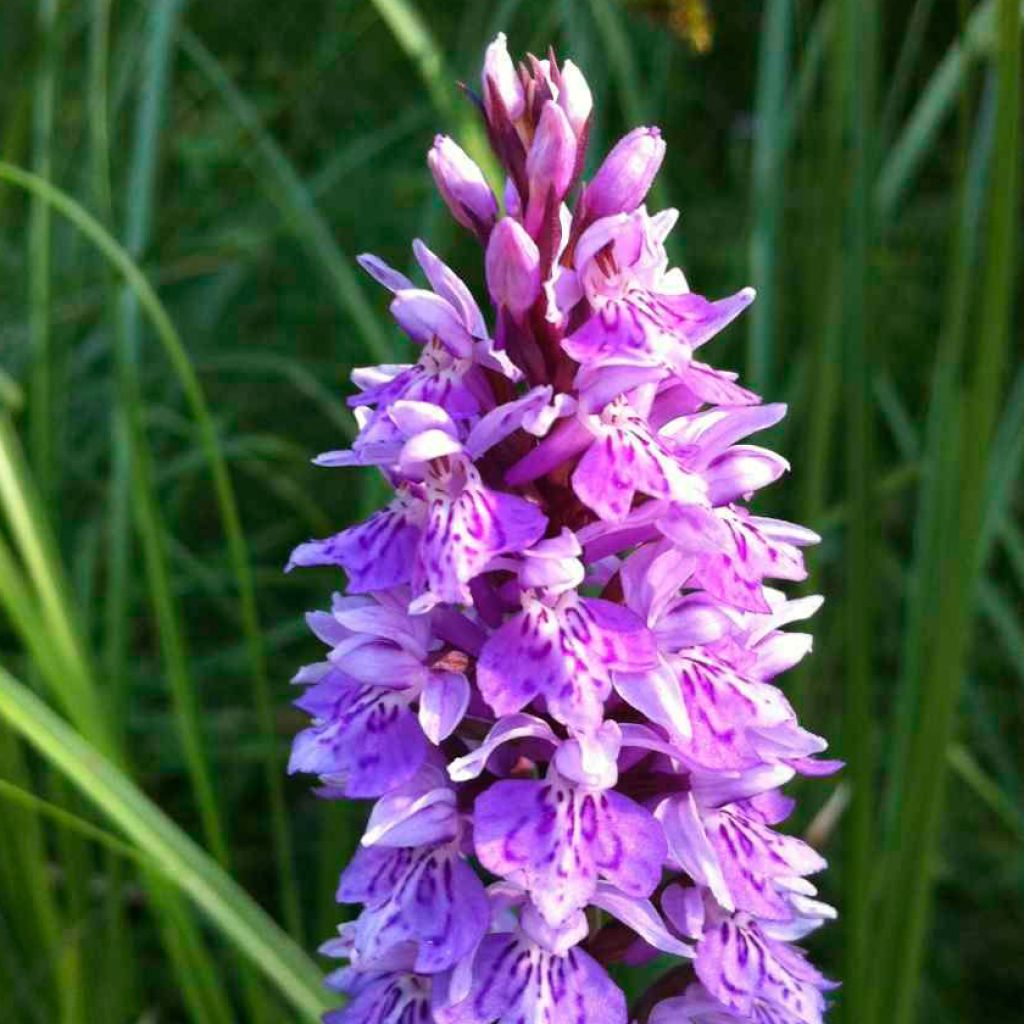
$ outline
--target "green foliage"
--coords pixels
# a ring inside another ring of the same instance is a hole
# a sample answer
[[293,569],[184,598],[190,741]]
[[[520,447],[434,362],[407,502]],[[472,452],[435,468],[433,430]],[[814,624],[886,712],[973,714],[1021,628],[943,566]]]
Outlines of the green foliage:
[[1024,931],[1021,731],[1024,727],[1024,530],[1021,523],[1024,375],[1020,362],[1020,1],[767,0],[764,4],[710,4],[712,48],[700,54],[675,30],[684,4],[578,0],[312,2],[300,5],[186,4],[178,0],[13,3],[0,34],[0,421],[0,969],[11,1022],[314,1020],[325,1002],[311,950],[345,914],[332,903],[334,880],[358,838],[360,809],[319,804],[282,767],[299,718],[290,711],[287,678],[318,653],[300,618],[337,584],[329,573],[282,574],[289,547],[366,514],[381,493],[369,474],[357,489],[309,466],[307,455],[342,444],[352,429],[344,398],[352,366],[406,355],[379,293],[355,269],[351,255],[368,249],[405,266],[411,237],[424,234],[480,289],[479,256],[434,197],[423,159],[434,131],[448,131],[479,156],[484,134],[454,82],[474,84],[485,41],[504,28],[515,50],[557,48],[587,72],[599,105],[591,138],[602,148],[637,120],[662,125],[670,153],[654,201],[682,207],[678,253],[694,289],[716,296],[753,282],[762,298],[748,321],[714,342],[716,364],[739,369],[792,407],[779,442],[795,473],[766,497],[765,511],[806,521],[824,533],[809,586],[828,595],[813,657],[794,685],[794,703],[850,765],[841,781],[802,783],[809,833],[835,864],[821,885],[842,919],[811,941],[828,972],[843,979],[835,1015],[850,1024],[1018,1020]]

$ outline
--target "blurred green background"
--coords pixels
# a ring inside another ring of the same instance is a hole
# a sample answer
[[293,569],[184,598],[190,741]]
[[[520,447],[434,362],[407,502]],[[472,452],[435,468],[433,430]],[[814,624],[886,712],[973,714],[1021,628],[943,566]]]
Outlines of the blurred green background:
[[318,803],[282,770],[297,725],[286,680],[318,653],[301,614],[328,601],[331,573],[281,574],[290,546],[364,516],[382,497],[374,479],[312,469],[310,454],[342,445],[353,429],[344,404],[350,368],[405,353],[382,294],[354,270],[353,255],[368,249],[405,268],[412,236],[424,236],[481,291],[480,255],[436,199],[423,157],[435,130],[446,130],[478,152],[482,133],[454,81],[476,82],[484,44],[503,28],[515,53],[555,46],[587,73],[598,102],[590,165],[631,124],[659,123],[670,149],[653,201],[682,209],[673,249],[695,290],[716,297],[753,282],[760,300],[707,354],[792,411],[771,440],[795,467],[759,507],[809,523],[823,534],[809,585],[829,598],[816,624],[816,654],[788,685],[795,704],[850,765],[840,779],[802,784],[796,821],[834,862],[820,886],[843,916],[809,943],[830,974],[843,979],[835,1018],[854,1024],[1020,1020],[1024,985],[1024,614],[1024,533],[1020,516],[1024,405],[1019,316],[1020,8],[1018,0],[651,0],[418,0],[184,3],[177,0],[7,0],[0,15],[0,789],[0,1019],[13,1022],[306,1021],[323,1005],[314,950],[340,920],[331,895],[366,810]]

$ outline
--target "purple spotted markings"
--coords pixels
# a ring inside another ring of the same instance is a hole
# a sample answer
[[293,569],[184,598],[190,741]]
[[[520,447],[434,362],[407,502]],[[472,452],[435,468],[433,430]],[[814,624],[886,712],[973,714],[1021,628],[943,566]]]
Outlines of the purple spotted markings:
[[[321,950],[342,964],[326,978],[342,1004],[323,1018],[330,1024],[822,1024],[832,984],[813,967],[798,942],[835,914],[809,880],[827,865],[810,845],[779,830],[793,808],[782,788],[795,777],[834,773],[823,739],[803,728],[777,680],[812,648],[809,634],[785,628],[816,612],[820,598],[788,599],[777,584],[807,578],[802,549],[818,540],[810,529],[750,512],[750,499],[789,471],[785,458],[748,440],[786,415],[697,353],[754,300],[749,287],[716,301],[695,294],[664,248],[677,211],[649,212],[643,203],[666,152],[658,129],[635,128],[610,151],[590,182],[581,182],[592,107],[587,81],[572,61],[511,60],[502,34],[487,48],[478,102],[488,139],[506,176],[500,203],[482,171],[454,140],[438,135],[427,162],[453,218],[480,242],[489,303],[483,307],[455,271],[420,241],[414,243],[419,283],[368,254],[359,263],[389,294],[394,321],[419,349],[415,362],[358,369],[350,401],[358,429],[350,446],[317,457],[324,467],[371,466],[394,491],[390,502],[363,522],[297,546],[287,566],[342,570],[348,586],[308,623],[327,651],[295,677],[309,724],[295,737],[289,770],[317,776],[319,797],[373,801],[359,848],[340,875],[336,901],[357,908]],[[632,1007],[611,976],[657,959],[669,965]]]

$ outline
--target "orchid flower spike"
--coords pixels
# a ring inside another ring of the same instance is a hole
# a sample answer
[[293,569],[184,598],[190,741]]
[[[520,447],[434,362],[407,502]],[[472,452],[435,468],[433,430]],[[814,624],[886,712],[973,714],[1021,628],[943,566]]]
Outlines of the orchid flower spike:
[[[489,305],[483,309],[458,274],[420,241],[413,244],[422,284],[369,255],[359,262],[390,294],[394,320],[419,349],[415,362],[355,370],[357,434],[350,447],[317,457],[323,467],[376,466],[394,495],[366,521],[296,547],[288,566],[329,566],[344,573],[346,586],[307,620],[324,653],[294,677],[309,724],[295,737],[289,770],[314,775],[322,798],[373,801],[359,849],[340,875],[336,899],[360,909],[321,950],[346,962],[327,979],[348,1001],[325,1016],[326,1024],[743,1024],[822,1024],[831,986],[795,943],[834,915],[809,881],[826,863],[806,842],[780,830],[793,805],[782,789],[793,777],[833,773],[824,740],[802,727],[776,679],[810,652],[810,634],[785,629],[816,611],[820,598],[787,599],[773,581],[805,580],[803,549],[818,539],[809,529],[751,512],[750,500],[789,471],[785,458],[749,440],[786,415],[698,354],[755,298],[750,288],[714,301],[695,294],[664,248],[677,214],[643,206],[667,150],[658,128],[637,127],[612,148],[589,183],[581,184],[593,96],[579,67],[550,54],[515,64],[500,34],[483,59],[481,110],[506,181],[503,211],[480,169],[452,139],[438,135],[427,162],[450,214],[480,240]],[[660,955],[676,960],[633,1016],[608,967],[643,964]]]

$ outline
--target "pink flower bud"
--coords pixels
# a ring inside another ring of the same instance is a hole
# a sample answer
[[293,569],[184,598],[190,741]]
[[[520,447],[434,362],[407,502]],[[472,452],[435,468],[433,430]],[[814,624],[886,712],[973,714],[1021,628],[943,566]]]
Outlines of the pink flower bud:
[[576,147],[576,138],[567,116],[557,103],[549,100],[543,108],[532,144],[527,157],[526,168],[531,191],[544,191],[548,186],[552,187],[561,199],[570,185],[575,165]]
[[579,68],[571,60],[566,60],[561,68],[558,98],[558,105],[564,111],[575,134],[579,138],[590,116],[593,104],[592,95],[587,82]]
[[666,147],[657,127],[639,127],[630,132],[619,141],[607,156],[585,191],[586,215],[592,219],[635,210],[644,200],[660,167]]
[[490,236],[486,253],[485,265],[488,288],[495,303],[506,308],[515,316],[519,317],[529,309],[540,293],[541,287],[539,251],[534,241],[518,222],[506,216],[496,224]]
[[480,168],[451,137],[437,135],[428,156],[427,161],[439,191],[454,217],[459,223],[485,237],[495,221],[498,211],[497,201]]
[[505,33],[499,33],[486,49],[482,77],[482,87],[486,112],[489,119],[493,117],[491,90],[500,98],[510,118],[515,121],[524,113],[525,99],[522,83],[508,52]]
[[533,235],[539,228],[549,193],[553,192],[555,202],[560,203],[570,186],[575,172],[577,144],[576,136],[566,115],[556,102],[549,101],[544,105],[526,163],[526,169],[530,192],[526,220],[527,229]]

